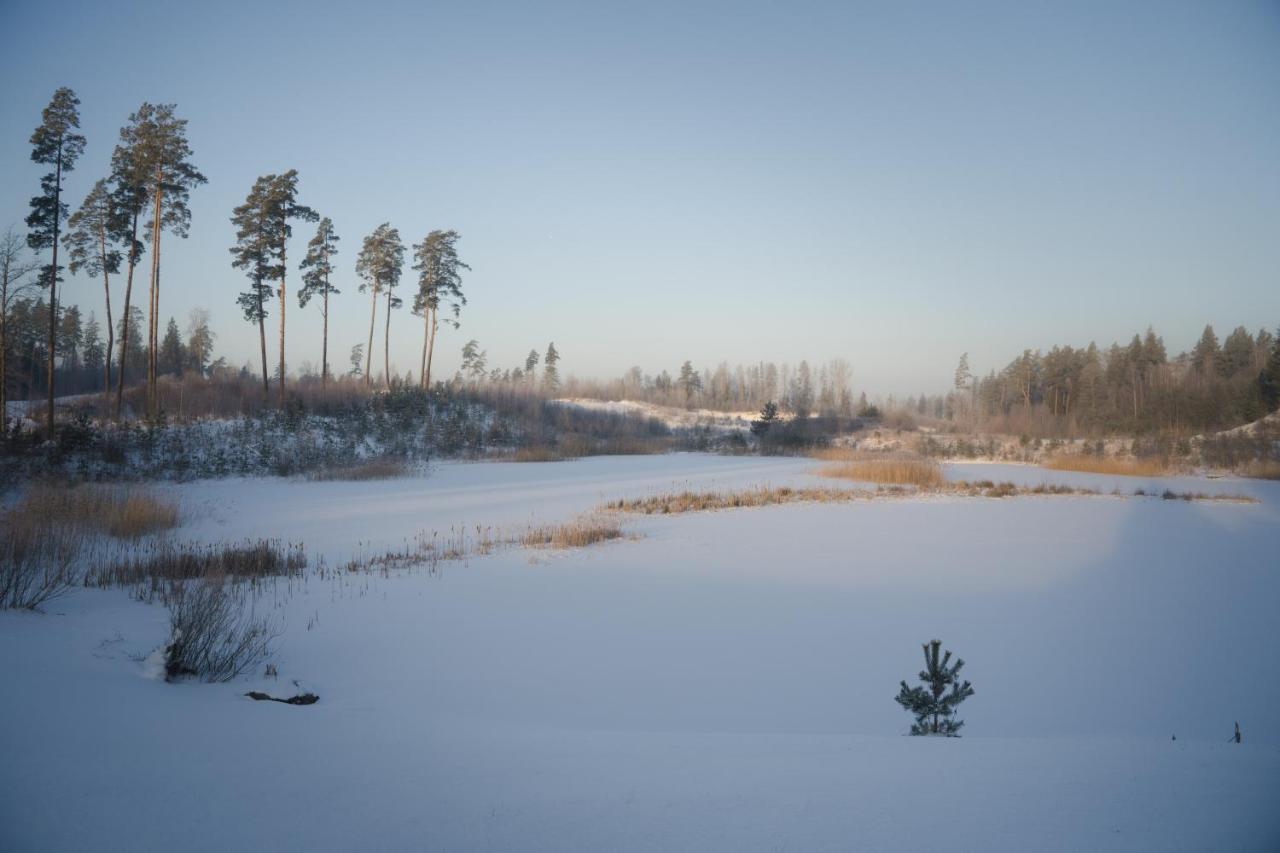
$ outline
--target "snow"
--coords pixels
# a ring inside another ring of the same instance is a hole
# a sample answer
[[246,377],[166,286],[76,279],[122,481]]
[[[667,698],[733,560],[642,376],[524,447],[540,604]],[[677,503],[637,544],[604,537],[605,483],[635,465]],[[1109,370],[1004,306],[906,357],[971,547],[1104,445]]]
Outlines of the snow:
[[[426,572],[318,577],[268,591],[264,600],[285,628],[277,649],[278,681],[255,676],[230,685],[170,684],[148,677],[146,659],[165,637],[167,613],[115,591],[79,590],[39,614],[0,612],[0,732],[0,848],[7,850],[853,850],[1275,850],[1280,843],[1280,683],[1269,676],[1279,652],[1273,606],[1280,592],[1280,483],[1192,480],[1174,490],[1249,492],[1263,501],[1252,505],[1079,497],[943,498],[774,507],[628,520],[644,537],[572,552],[511,550]],[[184,502],[184,536],[208,541],[274,534],[330,561],[453,525],[516,525],[569,518],[610,498],[676,489],[819,484],[809,460],[681,454],[538,464],[447,463],[420,477],[368,483],[228,480],[165,486]],[[936,635],[965,659],[977,694],[962,706],[963,739],[902,738],[911,720],[891,698],[920,667],[920,643]],[[1132,479],[1004,466],[948,466],[951,477],[1005,479],[1139,487]],[[303,708],[244,699],[249,688],[290,696],[295,678],[322,698]],[[1246,742],[1226,743],[1238,719]]]
[[553,403],[614,415],[637,416],[659,420],[670,429],[687,429],[697,427],[708,427],[720,432],[746,431],[752,420],[759,418],[759,411],[728,412],[719,410],[678,408],[638,401],[626,400],[606,401],[589,398],[560,398]]

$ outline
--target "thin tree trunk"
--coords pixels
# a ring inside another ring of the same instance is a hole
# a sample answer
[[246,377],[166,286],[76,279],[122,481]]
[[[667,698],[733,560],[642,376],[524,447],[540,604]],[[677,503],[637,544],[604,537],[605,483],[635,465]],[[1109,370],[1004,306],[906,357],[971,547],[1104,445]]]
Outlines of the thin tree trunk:
[[425,377],[426,381],[424,387],[430,392],[430,376],[431,372],[435,337],[438,328],[437,309],[431,308],[431,318],[430,337],[428,347]]
[[279,335],[279,381],[278,393],[279,405],[283,408],[285,401],[285,374],[286,370],[285,355],[286,289],[285,270],[285,254],[282,246],[280,255],[281,261],[281,278],[278,292],[280,304]]
[[111,366],[112,348],[114,341],[114,334],[109,285],[109,274],[106,263],[106,231],[104,226],[99,227],[100,254],[103,268],[105,305],[107,326],[107,335],[106,354],[104,360],[104,394],[109,397],[111,385]]
[[126,283],[126,290],[123,309],[123,318],[121,334],[120,353],[118,362],[117,377],[118,382],[114,416],[116,421],[120,420],[122,408],[122,400],[125,381],[129,323],[129,317],[132,283],[136,266],[136,241],[139,211],[135,209],[133,214],[129,248],[129,264]]
[[158,390],[156,382],[157,349],[158,331],[158,305],[160,277],[160,237],[162,206],[162,171],[158,166],[155,177],[156,187],[153,200],[152,247],[152,271],[150,289],[150,313],[148,335],[147,384],[147,397],[148,415],[154,419],[158,411]]
[[378,291],[374,287],[372,298],[372,308],[370,325],[369,330],[368,345],[366,351],[365,384],[367,389],[370,385],[371,381],[370,377],[372,346],[376,316],[376,310]]
[[258,308],[257,313],[260,334],[260,340],[263,384],[264,388],[264,401],[269,401],[269,384],[267,370],[267,361],[265,339],[264,309],[262,302],[262,294],[261,281],[254,282]]
[[47,438],[53,441],[54,435],[56,335],[57,327],[57,297],[59,224],[62,153],[62,144],[60,140],[56,168],[54,218],[53,230],[52,267],[50,279],[50,294],[49,298],[50,320],[48,335],[47,401]]
[[326,390],[328,370],[327,365],[327,336],[329,305],[329,293],[328,280],[326,276],[323,303],[322,360],[322,393]]
[[423,311],[424,323],[424,340],[421,360],[420,365],[420,387],[424,390],[428,388],[428,383],[426,367],[430,334],[430,309],[425,307]]
[[391,385],[390,381],[389,360],[389,332],[392,303],[392,290],[388,286],[387,293],[387,305],[385,325],[384,344],[384,381],[385,387],[389,390]]

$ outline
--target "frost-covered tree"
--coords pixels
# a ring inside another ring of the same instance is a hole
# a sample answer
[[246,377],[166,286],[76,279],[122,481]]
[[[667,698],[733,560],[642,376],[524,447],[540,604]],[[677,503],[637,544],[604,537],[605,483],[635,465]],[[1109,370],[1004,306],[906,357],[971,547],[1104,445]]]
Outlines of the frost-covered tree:
[[52,249],[51,263],[40,272],[40,284],[49,289],[49,318],[47,349],[47,435],[52,440],[54,428],[54,414],[56,345],[58,321],[57,285],[60,279],[60,268],[58,262],[59,235],[62,222],[67,216],[67,206],[61,199],[64,173],[72,171],[85,145],[85,137],[76,132],[80,123],[78,110],[79,100],[71,89],[63,87],[56,90],[50,102],[42,112],[42,119],[30,138],[32,162],[53,167],[41,179],[41,193],[30,200],[31,211],[26,220],[29,230],[27,237],[28,246],[34,250]]
[[412,267],[419,272],[419,286],[412,305],[412,314],[424,317],[424,341],[420,374],[422,388],[429,389],[433,353],[439,318],[438,312],[442,303],[447,304],[453,314],[444,321],[459,328],[458,317],[467,300],[462,292],[461,271],[471,269],[457,256],[456,243],[461,236],[455,231],[432,230],[421,243],[413,245],[416,264]]
[[298,292],[299,306],[303,308],[314,295],[320,297],[323,323],[321,379],[322,389],[327,383],[328,370],[327,347],[329,312],[329,296],[340,292],[331,284],[332,266],[332,257],[338,253],[337,244],[339,239],[334,230],[332,221],[326,217],[320,220],[315,236],[309,242],[306,255],[300,265],[303,275],[303,286]]
[[968,681],[960,682],[958,675],[965,662],[959,658],[950,666],[951,651],[941,652],[941,641],[935,639],[923,645],[926,668],[918,674],[923,686],[909,687],[904,679],[900,684],[900,691],[895,701],[916,717],[911,729],[911,735],[928,735],[957,736],[964,722],[954,718],[957,706],[975,692]]
[[0,425],[4,424],[7,401],[8,368],[6,355],[10,347],[10,314],[19,298],[36,288],[37,283],[28,277],[39,269],[39,264],[26,254],[23,237],[11,227],[0,237]]

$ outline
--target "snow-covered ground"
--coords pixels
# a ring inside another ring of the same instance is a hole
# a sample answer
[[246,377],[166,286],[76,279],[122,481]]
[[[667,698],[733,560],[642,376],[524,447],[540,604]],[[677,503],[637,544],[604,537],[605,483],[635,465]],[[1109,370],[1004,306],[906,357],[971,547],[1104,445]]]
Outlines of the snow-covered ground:
[[[506,551],[443,570],[312,578],[264,597],[285,629],[275,655],[281,678],[266,689],[288,694],[293,678],[322,697],[310,708],[253,702],[241,696],[252,683],[170,685],[147,678],[141,659],[164,640],[167,613],[117,592],[77,591],[39,614],[0,612],[0,850],[939,850],[1274,850],[1280,848],[1280,695],[1275,607],[1280,586],[1280,483],[1190,479],[1169,488],[1253,494],[1263,502],[1249,505],[1099,497],[949,498],[790,506],[630,520],[639,538],[572,552]],[[811,461],[681,454],[540,464],[449,463],[422,477],[371,483],[229,480],[173,485],[189,519],[179,535],[204,540],[280,536],[331,562],[450,527],[564,520],[609,498],[671,489],[818,484]],[[910,719],[893,701],[898,682],[920,670],[920,643],[936,635],[965,659],[977,694],[963,705],[964,739],[903,738]],[[1167,483],[1021,467],[957,465],[949,476],[1157,490]],[[1246,742],[1226,743],[1237,719]]]
[[751,421],[759,417],[759,411],[728,412],[717,410],[679,408],[632,400],[605,401],[589,398],[564,398],[553,401],[558,404],[616,415],[637,416],[656,419],[672,429],[686,429],[696,427],[707,427],[721,432],[744,431],[749,429]]

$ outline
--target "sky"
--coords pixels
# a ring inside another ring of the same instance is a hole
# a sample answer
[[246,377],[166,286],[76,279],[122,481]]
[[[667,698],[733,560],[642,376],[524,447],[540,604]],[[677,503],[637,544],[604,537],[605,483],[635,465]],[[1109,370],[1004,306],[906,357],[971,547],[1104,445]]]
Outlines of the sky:
[[[234,305],[248,280],[230,265],[231,213],[258,175],[298,169],[301,201],[333,219],[341,242],[330,346],[332,369],[345,369],[350,346],[367,338],[370,307],[353,270],[361,238],[387,220],[412,244],[436,227],[459,230],[467,299],[460,329],[441,332],[437,360],[451,374],[467,339],[477,338],[494,366],[513,367],[554,340],[565,373],[610,378],[637,364],[647,373],[736,362],[848,359],[856,387],[874,394],[945,391],[963,351],[977,372],[1001,367],[1025,349],[1123,340],[1153,324],[1173,353],[1191,347],[1203,327],[1277,327],[1280,316],[1280,2],[875,3],[64,3],[0,1],[0,225],[22,225],[43,168],[29,161],[29,137],[55,88],[67,85],[78,93],[87,150],[65,185],[72,209],[106,169],[121,126],[142,101],[176,103],[207,184],[193,191],[190,238],[164,237],[161,314],[184,320],[194,306],[211,311],[219,353],[238,366],[256,357],[257,333]],[[320,361],[320,312],[291,298],[287,315],[289,368]],[[392,367],[417,372],[423,325],[404,308],[391,320]],[[101,282],[72,276],[60,298],[101,314]],[[297,226],[290,256],[300,260],[313,227]],[[416,276],[407,264],[400,291],[407,304]]]

